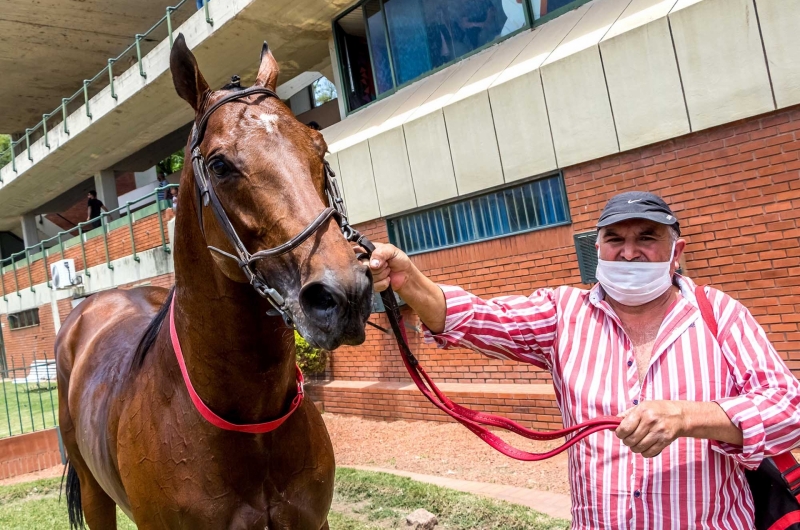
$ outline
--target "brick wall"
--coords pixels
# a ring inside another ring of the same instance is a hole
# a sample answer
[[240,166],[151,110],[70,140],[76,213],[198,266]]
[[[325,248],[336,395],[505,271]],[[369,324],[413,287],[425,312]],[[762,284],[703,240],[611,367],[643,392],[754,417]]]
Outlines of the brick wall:
[[[313,383],[308,386],[308,394],[316,402],[321,403],[325,411],[342,414],[350,414],[380,420],[453,421],[449,416],[432,406],[413,384],[403,383],[385,383],[367,382],[362,385],[334,381],[327,383]],[[441,384],[441,389],[455,402],[479,411],[497,414],[538,429],[558,429],[562,427],[560,414],[550,385],[535,384],[531,385],[455,385]]]
[[[416,265],[436,282],[457,284],[484,298],[513,293],[527,294],[538,288],[566,284],[582,287],[572,234],[592,230],[600,211],[609,197],[627,190],[647,190],[661,195],[672,205],[682,224],[683,235],[687,240],[686,273],[700,283],[716,285],[748,306],[795,373],[800,375],[800,224],[800,106],[572,167],[563,170],[573,226],[560,227],[413,256]],[[442,351],[421,343],[420,336],[409,329],[412,348],[436,381],[467,383],[516,383],[549,381],[549,375],[523,364],[493,360],[465,350]],[[332,375],[334,380],[408,381],[393,339],[370,327],[365,346],[341,348],[332,354]],[[381,219],[357,226],[374,241],[388,241],[385,222]],[[372,320],[387,328],[385,315],[373,315]],[[419,325],[414,313],[406,309],[405,316],[415,326]]]
[[[60,215],[50,214],[45,216],[53,223],[65,230],[72,229],[80,222],[86,221],[87,209],[87,198],[84,196],[69,208],[61,212]],[[118,172],[116,175],[116,191],[118,197],[133,190],[136,188],[134,172]]]
[[[629,190],[649,190],[664,196],[681,219],[684,238],[688,239],[685,272],[697,281],[718,286],[747,305],[796,374],[800,373],[800,225],[800,106],[564,169],[564,176],[573,224],[414,256],[415,263],[436,282],[458,284],[484,298],[513,293],[529,293],[538,288],[565,284],[581,286],[572,234],[593,229],[601,207],[614,194]],[[343,347],[332,354],[328,376],[340,385],[317,382],[308,389],[313,399],[322,400],[327,410],[385,418],[442,419],[413,389],[393,388],[392,384],[409,382],[392,337],[368,326],[366,343],[358,347]],[[550,383],[549,375],[528,365],[489,359],[462,349],[443,351],[421,343],[421,335],[409,329],[412,348],[435,381],[463,386],[453,388],[456,395],[486,411],[506,413],[539,427],[556,424],[552,396],[524,399],[492,394],[480,385]],[[161,244],[155,216],[147,224],[137,225],[137,249]],[[357,226],[373,241],[388,241],[384,220],[377,220]],[[87,259],[92,266],[105,260],[101,237],[87,243]],[[125,255],[127,227],[112,233],[112,256]],[[38,349],[44,348],[48,337],[44,330],[33,339],[18,339]],[[420,324],[408,307],[404,311],[408,324],[415,328]],[[383,327],[389,327],[384,315],[373,315],[372,320]],[[171,276],[151,280],[151,284],[172,284]],[[347,387],[346,382],[369,382],[365,387]],[[376,407],[372,391],[382,394]]]
[[[9,324],[7,314],[0,315],[0,320],[5,348],[7,367],[16,370],[9,376],[16,378],[25,377],[33,360],[54,359],[55,329],[53,315],[50,304],[39,307],[39,325],[11,330]],[[72,310],[69,299],[58,301],[59,315],[62,323]]]
[[[32,279],[33,286],[45,282],[50,272],[44,268],[44,260],[32,261],[29,275],[27,266],[18,265],[16,275],[11,271],[6,272],[2,277],[6,294],[15,293],[17,288],[22,289],[30,287]],[[86,264],[84,264],[81,245],[76,245],[64,250],[64,259],[74,259],[76,270],[83,270],[87,267],[92,267],[106,262],[106,253],[103,235],[90,238],[85,243]],[[157,214],[134,221],[134,238],[136,251],[141,252],[162,245],[161,228]],[[109,232],[108,237],[108,249],[110,260],[121,258],[132,254],[132,249],[130,231],[128,225],[124,225]],[[164,217],[163,226],[164,237],[168,243],[167,222],[172,214],[171,209],[161,213]],[[62,257],[59,253],[48,257],[48,264]]]
[[0,439],[0,479],[4,479],[46,469],[61,464],[61,458],[56,430],[54,428],[43,431]]

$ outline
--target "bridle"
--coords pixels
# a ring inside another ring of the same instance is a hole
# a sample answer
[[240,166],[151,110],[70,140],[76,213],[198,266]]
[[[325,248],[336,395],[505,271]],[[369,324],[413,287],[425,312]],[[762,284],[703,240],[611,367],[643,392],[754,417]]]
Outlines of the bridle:
[[[224,104],[258,94],[279,98],[274,91],[262,87],[250,87],[227,95],[208,108],[193,129],[190,147],[198,200],[197,205],[198,220],[203,234],[203,209],[210,205],[217,220],[235,251],[236,256],[209,245],[208,249],[236,261],[255,290],[271,304],[275,315],[280,315],[289,328],[294,325],[284,299],[252,265],[259,260],[279,256],[296,248],[321,227],[332,217],[336,219],[345,238],[350,242],[359,245],[364,251],[357,258],[369,257],[376,247],[349,224],[334,172],[324,159],[325,191],[329,205],[300,233],[281,245],[250,254],[236,232],[218,198],[204,158],[199,148],[210,116]],[[459,422],[495,449],[512,458],[527,461],[537,461],[555,456],[589,435],[618,427],[621,418],[599,417],[561,430],[546,432],[534,431],[506,418],[469,409],[450,400],[433,382],[410,350],[397,300],[390,286],[380,294],[406,368],[417,387],[432,404]],[[222,429],[252,433],[270,432],[282,424],[301,404],[304,396],[302,372],[297,368],[297,394],[288,412],[276,420],[260,424],[238,425],[229,423],[214,414],[194,391],[185,366],[174,324],[174,297],[170,312],[171,334],[173,345],[189,393],[197,409],[206,420]],[[565,443],[546,453],[533,453],[517,449],[489,430],[484,425],[507,430],[532,440],[550,440],[571,435]]]
[[364,237],[351,227],[348,221],[344,202],[340,194],[336,177],[327,161],[323,159],[325,192],[328,200],[328,206],[309,224],[298,234],[279,246],[250,253],[242,242],[223,207],[215,190],[214,183],[208,172],[207,163],[200,150],[208,122],[212,114],[225,104],[254,95],[263,95],[279,99],[278,95],[270,89],[258,86],[255,86],[233,92],[220,99],[207,109],[193,127],[190,149],[197,194],[197,212],[199,224],[204,237],[203,212],[206,207],[210,206],[217,221],[234,250],[235,255],[208,244],[209,250],[236,261],[251,285],[259,295],[266,299],[272,307],[268,314],[282,317],[287,326],[294,327],[294,321],[283,297],[277,290],[271,287],[263,276],[254,266],[257,261],[280,256],[294,250],[327,223],[331,217],[336,220],[344,236],[348,241],[360,244]]
[[[256,86],[231,93],[222,98],[207,109],[193,127],[190,148],[197,195],[196,207],[199,225],[204,237],[203,210],[210,206],[217,221],[234,250],[235,255],[207,244],[208,249],[237,262],[252,287],[271,304],[272,308],[267,314],[281,317],[287,326],[294,328],[294,322],[283,298],[278,291],[271,287],[263,276],[253,265],[259,260],[280,256],[294,250],[327,223],[331,218],[335,218],[344,236],[348,241],[374,248],[364,237],[350,226],[335,176],[327,161],[323,159],[325,192],[329,205],[297,235],[279,246],[250,253],[238,235],[216,193],[213,181],[208,172],[206,161],[201,152],[200,148],[210,116],[224,104],[258,94],[279,98],[275,92],[266,88]],[[304,379],[300,369],[296,366],[296,378],[297,392],[287,412],[277,419],[257,424],[236,424],[226,421],[211,410],[194,389],[187,368],[175,325],[175,296],[170,301],[169,315],[170,337],[174,352],[189,396],[199,414],[207,421],[218,428],[241,433],[260,434],[271,432],[278,428],[301,406],[304,396]]]

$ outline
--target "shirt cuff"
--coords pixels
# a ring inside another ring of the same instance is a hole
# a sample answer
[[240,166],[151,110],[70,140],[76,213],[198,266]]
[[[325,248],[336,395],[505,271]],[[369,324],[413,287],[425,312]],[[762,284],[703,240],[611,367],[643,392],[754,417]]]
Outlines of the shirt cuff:
[[464,337],[464,332],[458,330],[473,318],[474,314],[471,301],[471,295],[466,291],[459,287],[439,284],[439,287],[445,296],[447,310],[444,329],[441,333],[433,333],[423,322],[421,326],[424,342],[428,344],[436,344],[438,348],[446,348],[457,344],[460,339]]
[[764,458],[765,442],[765,432],[760,411],[749,396],[744,395],[715,400],[722,408],[732,423],[743,432],[743,445],[739,446],[730,443],[712,440],[711,449],[731,457],[742,465],[749,469],[756,469]]

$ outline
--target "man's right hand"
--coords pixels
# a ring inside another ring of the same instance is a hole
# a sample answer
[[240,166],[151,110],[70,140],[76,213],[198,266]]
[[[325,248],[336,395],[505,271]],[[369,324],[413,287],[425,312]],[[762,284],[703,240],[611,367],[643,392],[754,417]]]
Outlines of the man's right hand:
[[434,333],[438,333],[444,330],[446,311],[446,302],[442,290],[416,267],[405,253],[393,245],[375,243],[376,250],[371,255],[369,266],[373,276],[374,291],[379,292],[386,290],[389,286],[402,297],[404,301],[416,311],[422,321]]
[[391,286],[393,290],[399,293],[406,284],[409,278],[417,269],[405,253],[393,245],[389,244],[375,243],[375,250],[372,254],[369,265],[371,271],[373,276],[373,284],[375,292],[381,292]]

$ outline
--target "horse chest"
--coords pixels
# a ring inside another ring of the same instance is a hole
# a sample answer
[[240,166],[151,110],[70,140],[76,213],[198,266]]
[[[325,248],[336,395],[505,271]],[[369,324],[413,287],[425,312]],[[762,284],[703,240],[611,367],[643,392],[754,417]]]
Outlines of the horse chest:
[[125,478],[125,489],[130,492],[134,512],[144,512],[158,520],[171,520],[166,528],[219,528],[240,529],[267,528],[271,530],[305,529],[318,530],[324,522],[331,499],[334,467],[332,449],[323,424],[307,416],[317,412],[303,406],[291,420],[299,422],[285,431],[279,430],[267,435],[250,435],[223,431],[207,423],[178,400],[158,418],[146,412],[140,418],[150,418],[151,422],[140,421],[136,431],[150,433],[142,438],[147,441],[131,461],[119,463],[130,471]]

